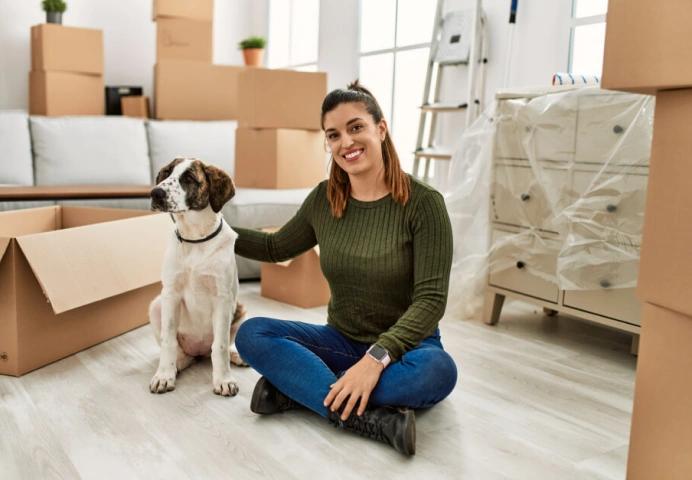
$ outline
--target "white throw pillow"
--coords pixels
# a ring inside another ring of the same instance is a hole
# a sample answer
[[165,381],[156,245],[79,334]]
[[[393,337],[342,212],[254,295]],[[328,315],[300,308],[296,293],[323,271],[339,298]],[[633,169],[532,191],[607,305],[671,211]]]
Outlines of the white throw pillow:
[[35,161],[35,179],[37,185],[73,185],[86,184],[147,185],[151,184],[151,170],[144,121],[140,119],[111,116],[56,117],[52,118],[36,116],[30,119]]
[[0,145],[3,149],[0,153],[0,184],[21,185],[32,185],[33,181],[32,155],[28,116],[26,112],[20,111],[1,111],[0,116]]
[[149,121],[147,125],[150,152],[152,163],[152,178],[155,178],[160,169],[177,157],[183,157],[198,158],[206,164],[217,166],[233,177],[235,161],[235,131],[238,123],[234,121],[170,121]]

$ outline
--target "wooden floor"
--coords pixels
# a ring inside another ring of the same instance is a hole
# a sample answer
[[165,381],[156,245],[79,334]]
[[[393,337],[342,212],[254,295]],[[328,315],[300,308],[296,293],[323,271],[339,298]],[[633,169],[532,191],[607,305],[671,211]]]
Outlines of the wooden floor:
[[[445,318],[442,323],[443,342],[458,364],[461,379],[452,395],[431,410],[417,413],[417,454],[408,460],[389,447],[337,430],[310,412],[291,412],[262,418],[249,412],[249,400],[258,374],[250,369],[234,368],[242,390],[236,398],[223,398],[212,394],[210,362],[198,362],[180,375],[175,391],[164,395],[149,394],[148,383],[157,366],[158,349],[148,325],[19,378],[0,377],[0,479],[89,479],[265,479],[404,479],[624,479],[636,359],[629,354],[629,336],[567,318],[543,316],[529,305],[509,302],[497,327]],[[251,314],[323,323],[326,308],[304,310],[260,298],[258,283],[241,283],[242,300]]]

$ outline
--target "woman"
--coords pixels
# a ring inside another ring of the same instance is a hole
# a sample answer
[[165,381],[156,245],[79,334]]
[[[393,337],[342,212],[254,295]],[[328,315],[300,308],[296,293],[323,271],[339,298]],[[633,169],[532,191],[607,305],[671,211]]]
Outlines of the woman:
[[319,184],[309,195],[297,213],[283,228],[272,234],[237,228],[236,252],[245,257],[272,263],[292,258],[319,244],[321,267],[331,289],[327,326],[266,318],[250,318],[241,327],[235,341],[241,357],[263,376],[255,387],[251,403],[252,412],[263,414],[276,413],[302,404],[338,426],[387,443],[406,455],[415,454],[415,417],[412,409],[430,407],[445,398],[454,388],[457,376],[456,365],[441,346],[438,323],[445,310],[452,256],[451,226],[441,194],[403,172],[379,105],[371,93],[356,82],[346,89],[329,92],[322,105],[322,126],[332,158],[329,179]]

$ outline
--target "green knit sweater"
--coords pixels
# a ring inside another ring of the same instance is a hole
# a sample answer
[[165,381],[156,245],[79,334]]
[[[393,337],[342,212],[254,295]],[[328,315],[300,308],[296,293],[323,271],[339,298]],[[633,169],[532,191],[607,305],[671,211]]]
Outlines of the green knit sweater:
[[452,235],[450,222],[442,195],[430,187],[411,177],[411,196],[405,206],[394,201],[390,195],[376,201],[366,202],[349,199],[344,215],[339,220],[331,214],[326,194],[327,180],[320,183],[309,195],[295,216],[277,232],[271,234],[237,227],[232,227],[239,234],[235,249],[240,256],[267,262],[278,262],[292,258],[319,244],[321,268],[330,286],[331,296],[328,308],[328,323],[350,339],[365,343],[376,343],[387,349],[394,361],[435,331],[445,310],[452,258]]

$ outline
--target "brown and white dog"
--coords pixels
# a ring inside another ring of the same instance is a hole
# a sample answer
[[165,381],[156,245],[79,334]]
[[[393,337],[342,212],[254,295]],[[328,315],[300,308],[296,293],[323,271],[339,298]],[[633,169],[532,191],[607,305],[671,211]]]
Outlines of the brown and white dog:
[[238,281],[234,250],[237,235],[223,220],[221,209],[235,194],[233,182],[226,173],[215,167],[205,165],[197,159],[178,158],[161,169],[156,178],[157,185],[151,192],[151,209],[171,213],[176,229],[165,254],[162,275],[162,292],[152,303],[149,310],[150,321],[161,348],[159,366],[150,383],[151,393],[164,393],[174,389],[177,373],[191,364],[195,357],[211,355],[213,392],[225,396],[235,396],[238,391],[237,382],[232,375],[229,361],[237,365],[245,365],[235,349],[234,339],[244,313],[242,305],[237,303]]

